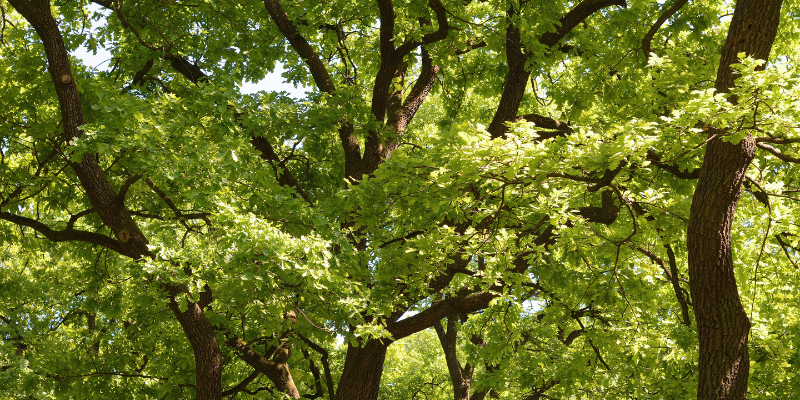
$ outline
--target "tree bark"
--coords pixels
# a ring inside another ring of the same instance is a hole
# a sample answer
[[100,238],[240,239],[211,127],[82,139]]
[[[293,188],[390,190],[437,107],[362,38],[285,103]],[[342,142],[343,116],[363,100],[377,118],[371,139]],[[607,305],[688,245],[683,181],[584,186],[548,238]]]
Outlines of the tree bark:
[[[731,227],[747,168],[753,157],[755,146],[753,137],[749,136],[737,144],[723,141],[720,137],[724,132],[711,129],[710,133],[718,135],[708,143],[691,207],[687,236],[690,285],[699,337],[699,366],[698,399],[745,399],[749,372],[748,338],[750,323],[739,297],[732,260]],[[719,93],[729,92],[736,77],[730,66],[737,61],[737,54],[742,52],[757,59],[767,59],[776,34],[780,16],[781,0],[738,0],[722,54],[715,87]],[[730,102],[736,104],[736,99],[731,97]]]
[[453,395],[454,400],[469,400],[472,380],[474,369],[468,362],[464,368],[462,367],[457,357],[457,334],[456,315],[452,315],[448,317],[446,332],[440,321],[437,321],[434,326],[445,356],[446,363],[453,387]]
[[377,339],[371,339],[362,347],[357,347],[349,344],[341,377],[338,385],[335,400],[373,400],[378,398],[379,385],[383,369],[388,344],[383,343]]
[[274,356],[272,360],[266,358],[256,353],[248,343],[234,335],[226,333],[226,344],[230,347],[237,351],[240,358],[257,371],[264,374],[275,385],[275,389],[286,394],[290,398],[299,399],[300,395],[293,380],[288,364],[288,352],[282,356]]
[[170,295],[169,307],[179,322],[191,345],[194,354],[196,370],[196,400],[220,400],[222,392],[221,377],[222,370],[221,363],[221,353],[214,329],[206,318],[200,304],[186,301],[188,306],[185,312],[180,311],[179,306],[175,299],[174,295]]
[[[71,141],[82,136],[82,131],[78,128],[85,123],[82,105],[64,41],[56,21],[51,13],[49,0],[13,0],[9,3],[28,21],[40,37],[47,57],[48,69],[55,87],[62,119],[63,137],[61,143],[66,148]],[[86,153],[80,162],[68,162],[78,177],[92,205],[102,220],[112,231],[118,241],[116,246],[121,254],[137,259],[150,254],[147,240],[124,205],[123,201],[112,187],[94,154]]]
[[[525,91],[530,72],[525,67],[530,55],[523,46],[520,29],[510,23],[506,31],[506,53],[509,70],[504,81],[503,90],[498,107],[487,130],[494,138],[503,137],[508,130],[505,123],[516,119]],[[539,42],[551,49],[574,28],[594,13],[604,8],[614,5],[627,8],[626,0],[583,0],[561,18],[555,32],[548,32],[539,37]],[[519,10],[512,8],[507,11],[509,19],[519,14]]]

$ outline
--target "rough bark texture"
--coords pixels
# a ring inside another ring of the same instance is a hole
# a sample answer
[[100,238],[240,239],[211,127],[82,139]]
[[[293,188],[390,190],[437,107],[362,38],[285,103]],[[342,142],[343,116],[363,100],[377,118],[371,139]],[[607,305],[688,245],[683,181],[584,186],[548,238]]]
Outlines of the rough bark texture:
[[370,340],[362,347],[348,345],[345,363],[336,393],[335,400],[373,400],[378,398],[379,385],[383,369],[387,349],[390,342],[383,343],[378,340]]
[[187,302],[188,307],[185,312],[180,311],[179,306],[174,297],[170,296],[169,307],[179,322],[191,345],[194,354],[196,370],[196,400],[218,400],[222,398],[221,369],[221,353],[214,329],[206,318],[199,303]]
[[[506,122],[515,120],[522,100],[530,73],[525,67],[528,57],[524,52],[522,47],[520,30],[512,24],[509,24],[506,33],[506,56],[509,70],[506,76],[503,87],[503,92],[496,112],[488,128],[488,132],[495,138],[502,137],[508,129],[505,125]],[[508,17],[511,18],[517,15],[515,11],[509,10]]]
[[[747,168],[753,157],[755,146],[754,139],[750,136],[735,145],[717,137],[708,143],[702,168],[692,203],[687,236],[690,285],[699,337],[699,368],[698,399],[745,399],[749,372],[749,360],[747,343],[750,323],[739,298],[733,266],[731,244],[731,226]],[[776,34],[780,16],[781,0],[738,0],[722,55],[715,86],[718,92],[728,92],[733,85],[735,77],[730,65],[737,62],[737,54],[741,52],[758,59],[767,59]],[[722,135],[726,132],[711,130],[711,134]]]

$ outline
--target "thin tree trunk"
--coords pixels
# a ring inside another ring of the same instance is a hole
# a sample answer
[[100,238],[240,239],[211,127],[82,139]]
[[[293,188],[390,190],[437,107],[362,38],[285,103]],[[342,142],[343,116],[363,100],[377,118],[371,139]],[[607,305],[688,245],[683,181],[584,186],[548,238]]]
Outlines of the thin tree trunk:
[[473,373],[474,369],[468,362],[463,369],[457,357],[457,336],[456,315],[452,315],[448,317],[447,332],[439,320],[434,326],[441,345],[444,352],[447,365],[453,388],[454,400],[469,400]]
[[[722,141],[719,136],[708,143],[703,164],[691,207],[687,236],[690,285],[699,337],[699,368],[698,399],[745,399],[749,372],[748,338],[750,323],[739,298],[732,260],[731,227],[747,168],[753,158],[755,145],[752,135],[737,144]],[[715,87],[719,93],[729,92],[736,76],[730,66],[737,61],[737,54],[744,53],[757,59],[767,59],[776,35],[782,0],[738,0],[722,54]],[[720,135],[726,133],[712,129],[710,133]],[[734,105],[737,99],[729,99]]]

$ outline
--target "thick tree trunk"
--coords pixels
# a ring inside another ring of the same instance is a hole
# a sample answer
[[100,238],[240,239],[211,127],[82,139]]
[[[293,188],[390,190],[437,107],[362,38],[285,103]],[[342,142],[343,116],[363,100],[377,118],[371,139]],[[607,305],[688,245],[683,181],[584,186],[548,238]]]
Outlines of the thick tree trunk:
[[198,303],[188,302],[188,309],[184,312],[180,311],[179,307],[173,296],[171,296],[169,306],[171,310],[178,320],[192,347],[194,355],[196,368],[196,400],[220,400],[222,396],[221,376],[222,372],[221,363],[221,353],[214,329],[204,315],[202,308]]
[[[690,285],[699,337],[699,370],[698,399],[745,399],[749,372],[748,338],[750,323],[740,301],[733,267],[731,243],[731,227],[747,168],[753,157],[755,146],[753,138],[749,136],[737,144],[725,142],[718,137],[708,143],[703,164],[691,207],[687,236]],[[780,16],[781,0],[738,0],[723,50],[715,87],[718,92],[728,92],[736,78],[730,65],[737,62],[737,54],[741,52],[758,59],[767,59],[776,33]],[[712,128],[711,134],[725,134]]]
[[383,369],[388,344],[384,344],[379,340],[370,340],[362,347],[356,347],[349,345],[340,381],[338,385],[335,400],[374,400],[378,398],[379,385]]

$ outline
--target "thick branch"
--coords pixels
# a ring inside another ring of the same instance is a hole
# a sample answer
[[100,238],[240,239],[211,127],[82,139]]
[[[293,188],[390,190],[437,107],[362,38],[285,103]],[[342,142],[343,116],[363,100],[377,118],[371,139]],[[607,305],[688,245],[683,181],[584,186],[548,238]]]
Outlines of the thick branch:
[[436,15],[438,26],[437,31],[424,34],[421,41],[411,41],[404,43],[397,48],[397,52],[401,57],[408,54],[419,46],[434,43],[442,40],[446,38],[450,29],[448,20],[447,19],[447,11],[440,0],[429,0],[428,4]]
[[[64,131],[63,145],[68,146],[71,141],[82,136],[82,131],[78,128],[85,123],[81,102],[62,35],[51,13],[49,1],[43,0],[32,1],[12,0],[11,4],[33,27],[42,40],[48,63],[48,70],[54,83],[62,118],[62,127]],[[109,227],[126,249],[121,253],[135,259],[150,254],[147,245],[148,241],[133,220],[130,213],[119,200],[118,195],[111,186],[93,154],[86,153],[79,163],[69,162],[78,177],[90,201],[104,223]]]
[[445,331],[440,320],[433,324],[443,350],[453,388],[454,396],[454,400],[469,400],[473,369],[469,362],[463,369],[458,359],[456,350],[458,329],[456,323],[457,315],[450,315],[447,319],[447,331]]
[[[404,75],[405,69],[403,59],[406,55],[421,45],[432,43],[444,39],[447,35],[449,27],[446,17],[446,10],[439,0],[430,0],[429,5],[436,13],[439,26],[437,31],[424,35],[421,42],[413,41],[406,42],[396,49],[394,43],[395,10],[391,0],[377,0],[380,22],[380,66],[375,78],[372,90],[371,110],[376,120],[381,122],[385,120],[391,104],[391,89],[393,80]],[[393,139],[384,139],[379,132],[371,130],[366,138],[362,173],[370,174],[387,158],[396,146]],[[414,110],[410,115],[403,116],[399,115],[389,115],[389,126],[392,127],[402,120],[403,124],[400,130],[395,129],[395,133],[402,131],[421,103],[433,83],[436,74],[431,75],[431,71],[423,71],[418,82],[419,86],[409,106],[400,109],[407,112]],[[402,96],[402,92],[394,94]]]
[[413,118],[432,87],[440,67],[433,64],[432,59],[428,51],[422,48],[422,63],[420,73],[414,85],[404,101],[398,117],[398,122],[394,127],[396,132],[403,132]]
[[316,52],[307,41],[304,36],[300,35],[296,28],[285,11],[277,0],[264,0],[265,6],[275,24],[283,35],[309,68],[316,85],[321,92],[328,93],[335,91],[335,86],[327,70]]
[[[265,6],[273,21],[297,54],[301,57],[308,67],[318,89],[325,93],[333,93],[336,88],[325,66],[317,53],[303,36],[299,34],[295,26],[277,0],[264,0]],[[345,157],[345,177],[354,181],[360,180],[362,175],[360,146],[351,124],[344,122],[339,129],[339,134]]]
[[620,206],[615,204],[611,190],[602,191],[601,198],[601,207],[589,206],[591,207],[580,207],[577,214],[584,217],[587,221],[609,225],[615,221],[619,214],[620,210]]
[[313,202],[308,194],[299,184],[291,172],[287,168],[284,162],[279,158],[271,144],[267,139],[261,136],[251,138],[252,145],[260,152],[260,157],[270,163],[274,169],[277,180],[282,186],[290,187],[294,189],[297,194],[305,200],[308,204],[313,206]]
[[182,312],[175,297],[179,291],[174,287],[168,289],[170,292],[168,305],[181,326],[192,347],[195,360],[197,399],[217,400],[221,398],[222,389],[221,382],[222,370],[221,353],[214,329],[206,318],[200,304],[186,300],[187,310]]
[[783,153],[778,149],[768,144],[764,143],[756,143],[757,147],[767,151],[775,156],[781,160],[787,162],[796,163],[800,163],[800,159],[798,158],[792,157]]
[[661,169],[671,173],[677,177],[683,179],[698,179],[700,175],[700,169],[698,168],[691,171],[683,171],[677,166],[673,164],[668,164],[661,161],[661,157],[656,152],[652,150],[648,150],[646,154],[646,159],[653,165]]
[[174,69],[192,82],[196,84],[202,81],[208,81],[208,76],[200,68],[197,64],[191,63],[182,56],[170,54],[166,54],[164,57],[171,65]]
[[129,251],[131,250],[121,242],[108,236],[93,232],[77,230],[69,228],[64,230],[58,231],[52,229],[45,224],[36,220],[16,215],[6,212],[0,212],[0,220],[8,221],[20,226],[30,227],[41,234],[50,241],[56,242],[75,241],[89,243],[104,247],[123,255],[133,258],[137,258],[138,253]]
[[568,124],[551,118],[536,114],[526,114],[517,117],[514,121],[515,122],[525,121],[533,123],[537,127],[547,129],[547,131],[536,131],[539,136],[536,140],[540,141],[557,137],[565,137],[575,132]]
[[[506,31],[506,53],[509,69],[503,87],[503,92],[495,115],[487,130],[495,138],[502,137],[507,131],[506,122],[512,121],[516,118],[530,74],[525,68],[529,55],[523,48],[519,28],[510,23]],[[625,0],[584,0],[576,6],[561,18],[556,32],[548,32],[539,37],[539,42],[550,48],[554,46],[577,25],[600,9],[614,5],[627,7]],[[512,9],[508,11],[509,20],[515,16],[518,12]]]
[[488,292],[480,292],[474,294],[447,298],[434,303],[425,310],[415,315],[396,322],[392,323],[387,326],[387,330],[392,334],[394,340],[398,340],[425,329],[429,328],[446,316],[453,314],[467,313],[483,309],[489,306],[490,301],[496,297],[496,294]]
[[539,38],[539,42],[550,48],[554,46],[575,27],[596,12],[604,8],[614,5],[627,8],[627,4],[625,0],[584,0],[577,5],[559,20],[559,25],[555,32],[548,32],[544,34]]
[[254,351],[247,342],[237,337],[229,332],[225,332],[226,340],[225,344],[234,349],[240,358],[256,370],[267,376],[275,385],[278,390],[285,393],[292,398],[299,400],[300,396],[292,378],[288,365],[284,362],[276,362],[263,357]]
[[689,0],[677,0],[670,8],[663,12],[644,37],[641,42],[642,44],[642,49],[647,60],[649,60],[651,53],[651,43],[653,38],[664,22],[681,9]]
[[[525,67],[528,57],[523,51],[520,32],[519,28],[510,23],[506,30],[506,57],[509,69],[503,85],[503,90],[498,107],[492,120],[487,130],[493,138],[503,137],[508,128],[505,123],[516,118],[525,90],[530,73]],[[518,12],[512,9],[507,12],[510,21]]]
[[[439,66],[433,65],[431,56],[424,47],[422,50],[422,63],[420,73],[413,87],[401,105],[399,100],[402,96],[402,92],[397,93],[399,98],[391,98],[388,109],[387,126],[391,129],[391,133],[385,140],[385,144],[381,147],[379,157],[374,161],[381,162],[389,158],[393,150],[397,148],[398,144],[398,140],[403,134],[432,87],[439,70]],[[377,165],[373,166],[366,166],[367,169],[374,169]],[[374,143],[370,144],[374,147]]]

